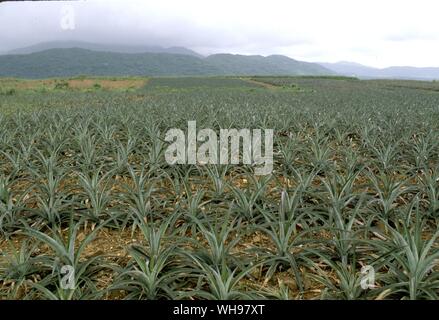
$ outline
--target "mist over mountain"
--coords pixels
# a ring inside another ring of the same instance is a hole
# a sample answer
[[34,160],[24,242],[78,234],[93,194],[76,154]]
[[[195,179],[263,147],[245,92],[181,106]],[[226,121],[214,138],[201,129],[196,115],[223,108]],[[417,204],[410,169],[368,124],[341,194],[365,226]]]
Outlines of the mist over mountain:
[[78,41],[54,41],[52,42],[46,42],[12,50],[7,52],[0,53],[4,55],[24,54],[28,54],[53,49],[63,49],[78,48],[96,51],[108,52],[125,53],[161,53],[180,54],[189,55],[197,57],[203,57],[202,55],[192,50],[182,47],[172,47],[166,48],[158,46],[138,45],[104,44],[93,43]]
[[424,67],[424,68],[405,66],[397,66],[380,69],[366,66],[353,62],[342,61],[335,63],[319,63],[319,64],[332,71],[345,76],[352,76],[367,79],[385,79],[389,78],[392,79],[425,80],[434,80],[439,79],[439,68],[435,67]]

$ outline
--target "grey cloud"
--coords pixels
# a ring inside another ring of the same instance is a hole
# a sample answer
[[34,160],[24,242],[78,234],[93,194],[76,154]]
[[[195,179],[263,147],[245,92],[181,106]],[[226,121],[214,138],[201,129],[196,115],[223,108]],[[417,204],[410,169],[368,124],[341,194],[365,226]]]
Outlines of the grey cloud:
[[[38,3],[8,3],[0,5],[0,31],[9,29],[10,33],[0,33],[0,51],[5,51],[41,42],[59,40],[75,40],[102,43],[137,44],[164,46],[184,46],[190,48],[200,48],[210,52],[222,52],[228,49],[245,52],[257,52],[273,48],[309,43],[306,38],[289,34],[281,30],[272,29],[268,24],[257,27],[243,23],[238,26],[229,25],[207,26],[175,12],[168,15],[153,10],[146,12],[129,5],[107,5],[102,2],[42,2]],[[60,26],[61,10],[64,5],[70,5],[74,8],[75,16],[75,30],[63,30]]]
[[415,30],[410,30],[406,31],[402,31],[391,33],[384,37],[384,40],[388,41],[397,42],[401,42],[419,40],[438,40],[439,38],[438,34],[431,32],[433,33],[418,32]]
[[[363,64],[374,63],[380,58],[383,66],[395,63],[417,65],[436,64],[439,47],[439,32],[433,17],[434,9],[428,7],[414,8],[398,3],[399,8],[404,8],[403,14],[395,15],[394,6],[383,4],[377,0],[374,5],[364,0],[361,11],[354,5],[346,6],[345,1],[335,0],[329,5],[327,1],[275,0],[266,1],[246,0],[188,0],[184,2],[177,0],[90,0],[86,1],[57,1],[0,3],[0,52],[28,46],[43,42],[62,40],[82,41],[86,42],[168,47],[181,46],[206,54],[225,52],[245,54],[283,54],[300,60],[313,61],[354,60]],[[65,30],[61,28],[61,9],[67,5],[73,6],[75,13],[75,30]],[[415,49],[412,43],[416,40],[426,40],[418,42]],[[431,13],[429,18],[424,17],[427,13]],[[372,22],[371,15],[377,15]]]

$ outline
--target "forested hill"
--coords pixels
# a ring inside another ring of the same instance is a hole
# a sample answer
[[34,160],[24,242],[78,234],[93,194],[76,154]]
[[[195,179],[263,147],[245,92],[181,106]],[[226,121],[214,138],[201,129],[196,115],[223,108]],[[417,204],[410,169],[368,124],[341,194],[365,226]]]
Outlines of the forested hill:
[[81,75],[104,76],[160,76],[213,75],[326,75],[333,74],[333,72],[317,64],[298,61],[284,56],[252,56],[225,54],[219,54],[203,57],[186,54],[156,53],[149,52],[143,53],[129,53],[97,51],[80,48],[59,48],[24,54],[14,54],[0,55],[0,77],[38,78],[59,77],[65,77]]

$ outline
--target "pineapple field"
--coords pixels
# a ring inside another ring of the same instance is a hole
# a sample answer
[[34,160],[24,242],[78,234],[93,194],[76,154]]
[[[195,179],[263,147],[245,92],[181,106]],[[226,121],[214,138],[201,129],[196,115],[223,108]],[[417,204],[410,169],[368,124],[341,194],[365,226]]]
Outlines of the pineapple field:
[[[0,299],[76,299],[179,299],[183,300],[288,299],[439,299],[439,84],[434,82],[383,80],[361,80],[339,77],[257,77],[84,78],[37,80],[0,79]],[[200,128],[274,129],[274,163],[272,174],[257,176],[252,165],[168,164],[165,160],[165,134],[171,127],[186,130],[188,121],[195,121]]]

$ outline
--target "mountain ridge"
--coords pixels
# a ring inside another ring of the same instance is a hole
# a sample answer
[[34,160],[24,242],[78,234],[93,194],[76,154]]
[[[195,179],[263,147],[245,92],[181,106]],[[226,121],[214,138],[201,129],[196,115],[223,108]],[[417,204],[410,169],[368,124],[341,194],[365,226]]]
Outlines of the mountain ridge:
[[[12,62],[23,63],[34,71],[29,72],[19,71],[0,65],[0,76],[7,76],[6,71],[11,72],[9,76],[20,75],[26,77],[48,76],[46,75],[58,73],[45,71],[37,73],[38,66],[32,65],[26,60],[36,57],[30,55],[52,50],[63,49],[75,50],[79,49],[97,52],[99,56],[104,56],[108,58],[108,54],[146,54],[150,57],[141,59],[148,64],[142,74],[149,73],[153,75],[297,75],[338,75],[368,79],[398,79],[431,80],[439,79],[439,67],[392,66],[385,68],[376,68],[349,61],[341,61],[334,63],[319,62],[315,63],[300,61],[278,54],[266,56],[258,55],[245,55],[225,53],[220,53],[204,56],[190,49],[182,47],[166,47],[143,45],[130,45],[102,43],[92,43],[81,41],[52,41],[37,44],[0,53],[0,59],[6,60],[10,57],[19,55],[27,58],[22,59],[12,58]],[[89,52],[87,55],[88,63],[93,62],[94,67],[75,65],[80,69],[89,72],[97,72],[91,75],[107,74],[111,72],[95,61],[90,61]],[[131,75],[133,71],[133,66],[137,64],[124,57],[124,63],[128,65],[127,71],[119,67],[116,61],[106,61],[115,65],[117,71],[114,75],[124,74]],[[190,60],[178,56],[196,57],[202,61]],[[157,61],[153,61],[151,54],[166,54],[162,57],[154,56]],[[168,57],[169,62],[173,67],[166,66],[166,62],[164,57]],[[176,66],[177,61],[188,65]],[[64,74],[77,73],[71,70]],[[59,60],[59,56],[55,55],[54,59]],[[135,69],[133,75],[139,75]],[[173,58],[165,55],[172,54]],[[46,63],[45,67],[52,67]],[[16,69],[22,69],[18,65]],[[57,67],[62,69],[62,65]]]
[[394,66],[383,68],[377,68],[366,66],[355,62],[342,61],[334,63],[326,63],[322,62],[318,64],[341,75],[350,76],[367,79],[396,79],[419,80],[424,80],[429,81],[439,79],[439,67],[423,67],[401,66]]
[[122,53],[163,53],[182,54],[200,57],[200,58],[204,56],[192,50],[182,47],[175,46],[171,47],[166,47],[142,45],[129,45],[117,44],[93,43],[81,41],[54,41],[39,43],[33,45],[15,49],[4,52],[0,52],[0,55],[5,55],[28,54],[54,49],[71,49],[78,48],[95,51]]
[[330,75],[334,72],[316,64],[298,61],[287,57],[273,57],[251,56],[224,54],[219,54],[201,58],[186,54],[160,53],[124,53],[97,51],[79,48],[62,48],[60,49],[52,49],[26,54],[4,55],[0,56],[0,77],[37,78],[64,77],[83,75],[102,76],[169,76],[242,75]]

